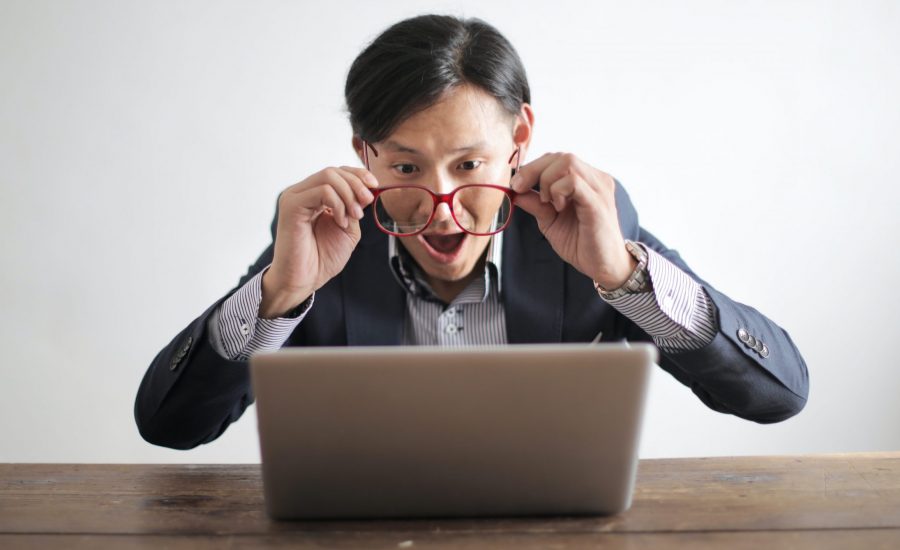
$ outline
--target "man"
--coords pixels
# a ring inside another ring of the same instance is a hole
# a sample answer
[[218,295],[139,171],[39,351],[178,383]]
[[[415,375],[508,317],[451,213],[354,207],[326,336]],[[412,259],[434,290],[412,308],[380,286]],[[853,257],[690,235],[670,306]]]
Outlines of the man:
[[751,307],[734,302],[695,275],[680,257],[638,224],[637,215],[623,187],[610,176],[569,153],[548,154],[522,166],[533,136],[534,118],[525,71],[514,49],[494,28],[481,21],[424,15],[393,25],[364,50],[351,67],[345,91],[353,131],[352,146],[365,167],[326,167],[282,192],[272,227],[273,241],[237,285],[174,338],[154,359],[138,390],[134,413],[142,436],[152,443],[185,449],[216,439],[252,402],[247,360],[252,353],[284,346],[429,344],[451,346],[482,344],[632,340],[653,341],[661,350],[660,364],[713,409],[760,422],[776,422],[796,414],[805,404],[809,385],[805,363],[785,331]]

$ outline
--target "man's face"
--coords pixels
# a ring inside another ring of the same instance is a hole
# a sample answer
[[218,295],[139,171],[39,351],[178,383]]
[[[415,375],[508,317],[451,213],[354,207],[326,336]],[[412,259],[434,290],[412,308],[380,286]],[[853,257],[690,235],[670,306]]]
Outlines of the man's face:
[[[481,183],[508,187],[510,180],[510,158],[516,148],[513,136],[515,118],[506,113],[494,98],[475,87],[461,86],[450,91],[436,104],[404,121],[387,139],[373,144],[379,155],[369,155],[370,169],[377,178],[381,188],[397,185],[418,185],[439,193],[447,193],[464,184]],[[398,238],[424,272],[430,277],[448,282],[461,280],[472,272],[489,243],[490,236],[475,236],[464,232],[456,223],[447,204],[440,204],[431,223],[420,235]],[[461,192],[456,195],[454,208],[461,223],[478,223],[493,216],[499,206],[479,199],[477,193],[465,194]]]

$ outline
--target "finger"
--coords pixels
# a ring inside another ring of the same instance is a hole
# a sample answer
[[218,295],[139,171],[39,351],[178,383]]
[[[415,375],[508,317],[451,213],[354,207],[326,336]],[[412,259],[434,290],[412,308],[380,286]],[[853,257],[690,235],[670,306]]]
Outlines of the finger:
[[570,199],[574,194],[577,186],[579,185],[578,178],[571,174],[567,175],[554,181],[549,185],[542,185],[541,191],[542,201],[551,203],[557,212],[564,210]]
[[335,188],[329,185],[323,185],[318,188],[320,196],[320,204],[330,210],[330,214],[338,225],[345,229],[349,226],[349,220],[347,216],[345,203],[338,193]]
[[554,208],[550,205],[541,201],[538,193],[526,192],[517,195],[514,201],[515,206],[519,207],[526,212],[534,216],[538,224],[538,228],[542,230],[550,225],[556,218],[557,214]]
[[338,171],[342,177],[349,186],[354,196],[355,200],[360,207],[360,211],[367,206],[374,200],[374,196],[365,183],[361,176],[356,173],[346,170],[342,166]]
[[555,161],[545,168],[540,177],[540,188],[542,199],[546,202],[551,202],[552,198],[550,194],[549,190],[557,181],[572,175],[578,180],[584,180],[584,172],[581,161],[572,153],[563,153],[557,155]]
[[341,169],[354,173],[362,180],[367,187],[372,188],[378,187],[379,183],[374,174],[370,171],[363,167],[345,166],[340,166]]
[[328,184],[336,191],[344,203],[346,212],[351,216],[360,220],[363,216],[362,206],[357,200],[350,178],[355,177],[336,168],[330,168],[325,171]]
[[553,154],[547,153],[527,164],[523,165],[512,179],[511,184],[512,189],[520,193],[522,193],[532,188],[540,182],[542,172],[555,161],[558,154]]
[[570,206],[574,207],[579,218],[583,216],[592,216],[601,209],[604,202],[603,197],[583,178],[575,174],[571,174],[552,183],[549,190],[550,196],[550,202],[557,212],[561,212]]
[[371,203],[374,198],[370,188],[378,188],[378,181],[372,173],[364,168],[360,168],[347,166],[341,166],[340,169],[343,175],[351,185],[360,203],[365,206]]

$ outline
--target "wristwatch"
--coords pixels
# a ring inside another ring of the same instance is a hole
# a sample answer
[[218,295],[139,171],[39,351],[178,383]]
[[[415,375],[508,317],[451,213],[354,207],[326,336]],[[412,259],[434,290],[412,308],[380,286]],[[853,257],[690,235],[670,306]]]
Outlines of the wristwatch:
[[649,291],[651,288],[651,281],[647,270],[648,254],[641,245],[626,239],[625,244],[627,251],[638,261],[637,265],[627,280],[622,285],[615,289],[607,290],[602,288],[598,283],[594,282],[595,288],[603,299],[610,300],[629,294]]

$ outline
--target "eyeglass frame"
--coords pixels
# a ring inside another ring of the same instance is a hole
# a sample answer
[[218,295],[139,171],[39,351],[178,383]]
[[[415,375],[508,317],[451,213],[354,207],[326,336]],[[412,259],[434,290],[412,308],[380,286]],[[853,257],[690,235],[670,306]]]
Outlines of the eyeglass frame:
[[[489,236],[502,232],[510,223],[515,209],[514,198],[520,194],[510,188],[492,184],[467,184],[459,186],[448,193],[437,193],[423,186],[411,184],[405,184],[381,188],[369,189],[373,196],[373,217],[378,228],[389,235],[397,237],[406,237],[418,235],[425,231],[431,224],[440,204],[447,204],[455,224],[466,233],[476,236]],[[453,205],[453,199],[458,191],[474,187],[498,189],[506,194],[510,202],[510,211],[507,219],[503,226],[489,233],[481,233],[468,230],[458,221]],[[381,224],[375,211],[375,203],[381,194],[390,190],[403,188],[420,189],[430,194],[433,200],[433,206],[431,214],[421,229],[411,233],[399,233],[388,230]],[[377,150],[368,140],[363,140],[363,155],[366,169],[370,171],[368,149],[371,148],[376,157],[380,156]],[[517,147],[508,160],[508,165],[516,157],[516,167],[511,174],[515,175],[519,170],[521,161],[520,154],[521,147]]]

